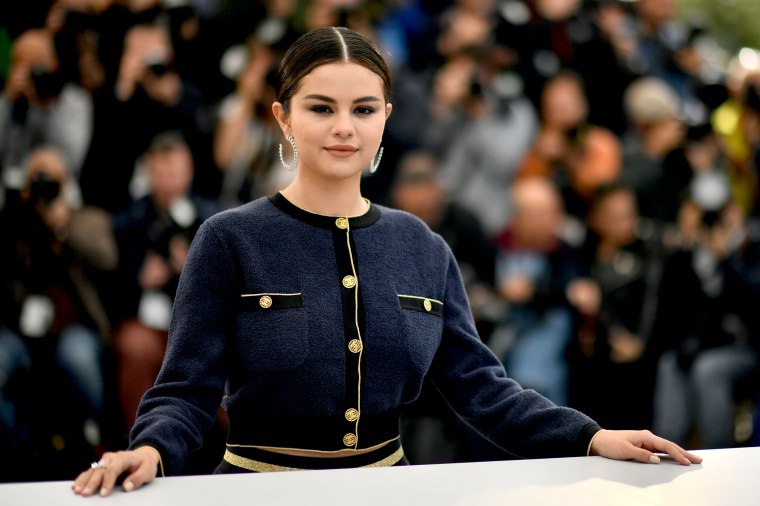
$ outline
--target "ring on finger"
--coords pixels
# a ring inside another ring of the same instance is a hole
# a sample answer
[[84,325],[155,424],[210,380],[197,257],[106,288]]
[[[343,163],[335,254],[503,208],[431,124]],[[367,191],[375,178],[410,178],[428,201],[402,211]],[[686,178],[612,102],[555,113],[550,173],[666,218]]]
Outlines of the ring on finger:
[[94,462],[91,463],[91,469],[107,469],[107,464],[101,459],[100,461]]

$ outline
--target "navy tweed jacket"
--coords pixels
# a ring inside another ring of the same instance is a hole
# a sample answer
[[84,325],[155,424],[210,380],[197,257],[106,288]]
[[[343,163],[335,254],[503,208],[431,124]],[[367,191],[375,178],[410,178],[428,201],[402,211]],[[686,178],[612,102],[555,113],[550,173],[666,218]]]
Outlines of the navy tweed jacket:
[[328,451],[369,448],[398,437],[399,409],[417,398],[426,375],[460,417],[504,450],[522,458],[584,455],[598,424],[578,411],[556,406],[533,390],[525,390],[506,375],[501,363],[478,338],[455,258],[443,239],[410,214],[373,204],[362,216],[342,218],[322,216],[303,211],[278,194],[218,214],[205,221],[194,240],[178,288],[165,358],[157,382],[144,396],[130,438],[130,448],[149,445],[159,450],[166,474],[176,473],[192,450],[200,446],[203,434],[213,421],[221,401],[231,419],[227,445],[255,445]]

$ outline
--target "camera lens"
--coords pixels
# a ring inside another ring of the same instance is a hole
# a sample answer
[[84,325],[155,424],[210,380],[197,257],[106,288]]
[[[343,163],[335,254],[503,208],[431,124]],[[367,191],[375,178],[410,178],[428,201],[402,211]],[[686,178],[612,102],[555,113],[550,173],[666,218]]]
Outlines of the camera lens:
[[157,77],[161,77],[167,73],[169,68],[167,63],[165,59],[161,58],[157,58],[150,58],[145,61],[146,67],[151,74]]

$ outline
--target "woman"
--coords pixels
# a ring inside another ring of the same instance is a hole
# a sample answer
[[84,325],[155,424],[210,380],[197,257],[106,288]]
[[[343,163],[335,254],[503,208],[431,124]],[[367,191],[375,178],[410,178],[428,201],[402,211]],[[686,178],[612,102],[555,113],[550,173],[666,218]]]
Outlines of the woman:
[[584,414],[555,405],[507,378],[499,362],[478,339],[455,260],[443,240],[410,215],[371,204],[360,196],[361,170],[377,168],[384,123],[391,112],[389,71],[374,45],[362,35],[340,27],[310,31],[290,48],[279,68],[280,85],[273,112],[294,150],[295,181],[278,194],[214,216],[200,228],[189,254],[177,294],[167,353],[159,379],[143,398],[127,452],[109,453],[77,478],[72,488],[78,495],[109,494],[118,476],[125,474],[123,489],[129,492],[161,474],[175,473],[191,449],[198,447],[223,395],[230,422],[227,451],[217,472],[259,471],[393,465],[405,463],[398,436],[399,408],[415,399],[427,375],[460,415],[488,437],[520,457],[598,454],[614,458],[657,461],[650,450],[666,451],[684,465],[701,459],[647,432],[604,432]]

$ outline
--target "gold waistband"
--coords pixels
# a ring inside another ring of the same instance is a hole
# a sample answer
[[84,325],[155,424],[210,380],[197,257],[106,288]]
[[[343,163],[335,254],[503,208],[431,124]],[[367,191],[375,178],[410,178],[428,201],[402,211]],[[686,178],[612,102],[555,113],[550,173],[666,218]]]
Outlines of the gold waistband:
[[[247,470],[261,473],[268,472],[301,471],[305,469],[281,466],[267,463],[243,457],[226,450],[223,458],[227,462],[233,465]],[[358,467],[368,468],[379,467],[389,467],[394,465],[400,461],[404,456],[403,448],[401,446],[392,454],[376,462]]]

